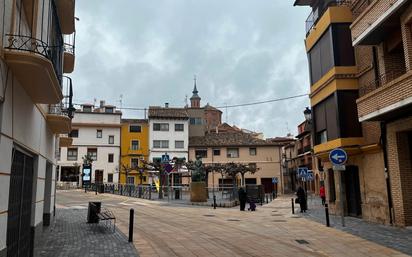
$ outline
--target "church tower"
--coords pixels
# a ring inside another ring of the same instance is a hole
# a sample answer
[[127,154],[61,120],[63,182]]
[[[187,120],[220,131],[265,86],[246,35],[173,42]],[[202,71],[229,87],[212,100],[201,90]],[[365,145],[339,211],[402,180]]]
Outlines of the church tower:
[[192,97],[190,98],[191,104],[191,108],[200,108],[200,102],[201,98],[199,97],[196,83],[196,76],[194,79],[194,88],[192,93],[193,93]]

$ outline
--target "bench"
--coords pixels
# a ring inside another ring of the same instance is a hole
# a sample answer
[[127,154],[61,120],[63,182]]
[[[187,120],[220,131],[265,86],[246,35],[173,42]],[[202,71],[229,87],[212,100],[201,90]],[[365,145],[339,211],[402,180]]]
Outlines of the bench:
[[97,223],[100,221],[105,221],[105,226],[107,227],[111,227],[112,222],[113,224],[113,231],[115,231],[116,218],[113,213],[113,212],[107,209],[102,207],[100,208],[95,204],[94,203],[90,203],[91,207],[93,208],[96,213]]

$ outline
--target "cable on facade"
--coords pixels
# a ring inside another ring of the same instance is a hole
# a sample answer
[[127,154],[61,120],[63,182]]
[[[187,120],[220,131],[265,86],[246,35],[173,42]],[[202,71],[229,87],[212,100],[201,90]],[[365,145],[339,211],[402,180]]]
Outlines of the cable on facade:
[[[281,98],[274,99],[262,101],[253,102],[249,103],[238,104],[221,106],[215,108],[221,109],[241,107],[257,105],[268,103],[276,102],[281,101],[293,99],[302,97],[307,96],[309,96],[309,94],[300,94],[302,95],[298,95]],[[120,107],[116,109],[125,110],[133,110],[142,111],[147,110],[147,108],[131,107]],[[75,103],[73,104],[75,105],[80,106],[83,104]],[[93,107],[98,108],[100,107],[95,105],[96,106]]]

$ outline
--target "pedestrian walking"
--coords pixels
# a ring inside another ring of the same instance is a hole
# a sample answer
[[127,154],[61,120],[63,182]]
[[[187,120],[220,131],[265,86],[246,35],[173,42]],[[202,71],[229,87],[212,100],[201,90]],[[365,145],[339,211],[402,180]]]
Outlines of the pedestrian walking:
[[250,198],[249,201],[249,206],[248,210],[251,211],[256,211],[256,205],[253,200],[253,198]]
[[325,189],[324,185],[321,185],[320,189],[319,194],[322,200],[322,205],[324,206],[326,202],[326,198]]
[[297,196],[298,202],[300,205],[300,212],[306,212],[307,208],[306,192],[305,191],[300,184],[299,187],[297,191]]
[[238,191],[238,195],[240,204],[240,211],[245,211],[245,207],[247,199],[247,194],[245,190],[241,187]]

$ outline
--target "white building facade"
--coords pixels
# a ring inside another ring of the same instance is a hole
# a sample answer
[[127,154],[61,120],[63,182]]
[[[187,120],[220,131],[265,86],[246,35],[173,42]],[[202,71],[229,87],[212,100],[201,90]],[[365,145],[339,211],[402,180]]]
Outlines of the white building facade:
[[105,105],[102,100],[99,108],[95,108],[91,105],[83,105],[81,109],[76,111],[72,126],[72,130],[70,135],[73,140],[70,146],[60,148],[60,157],[58,163],[58,184],[60,185],[69,182],[82,186],[82,171],[83,159],[87,154],[93,159],[92,166],[91,183],[117,183],[119,179],[120,145],[121,117],[122,113],[113,106]]
[[159,161],[163,155],[168,154],[170,159],[177,158],[184,158],[188,160],[189,127],[189,118],[187,112],[184,108],[154,107],[149,107],[149,161]]
[[44,226],[48,226],[53,218],[55,201],[56,154],[59,144],[59,135],[70,132],[72,114],[71,101],[73,92],[70,78],[63,76],[63,73],[70,73],[74,67],[74,51],[66,54],[63,35],[74,33],[74,0],[69,5],[61,6],[62,1],[44,0],[33,1],[11,0],[3,0],[0,6],[0,148],[0,257],[11,256],[32,256],[36,245]]

